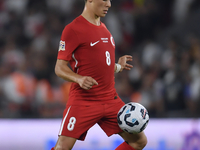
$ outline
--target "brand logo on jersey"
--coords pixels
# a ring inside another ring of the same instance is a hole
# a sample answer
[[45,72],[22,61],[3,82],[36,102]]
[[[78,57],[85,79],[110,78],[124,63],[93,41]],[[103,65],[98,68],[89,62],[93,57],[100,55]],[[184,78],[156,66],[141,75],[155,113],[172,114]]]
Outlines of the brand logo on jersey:
[[114,47],[115,47],[115,44],[114,39],[111,35],[110,40],[111,42]]
[[59,46],[59,51],[65,51],[65,41],[62,41],[61,39]]
[[93,43],[91,41],[90,46],[93,46],[97,44],[98,43],[100,42],[98,41],[97,41]]

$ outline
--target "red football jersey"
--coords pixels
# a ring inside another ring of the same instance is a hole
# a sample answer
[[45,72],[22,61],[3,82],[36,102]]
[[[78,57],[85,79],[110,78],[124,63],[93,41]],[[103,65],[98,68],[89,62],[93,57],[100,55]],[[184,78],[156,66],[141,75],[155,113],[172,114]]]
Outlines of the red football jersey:
[[95,79],[98,83],[98,85],[94,85],[90,90],[85,90],[80,87],[78,83],[72,83],[70,91],[69,96],[68,104],[85,104],[95,102],[96,105],[96,102],[105,103],[105,101],[110,102],[114,102],[117,94],[114,85],[115,84],[114,79],[115,55],[115,44],[113,38],[111,34],[103,23],[99,26],[94,25],[89,22],[83,17],[79,15],[74,21],[67,25],[63,31],[61,38],[58,55],[58,59],[69,61],[73,71],[80,75],[85,76],[90,76]]

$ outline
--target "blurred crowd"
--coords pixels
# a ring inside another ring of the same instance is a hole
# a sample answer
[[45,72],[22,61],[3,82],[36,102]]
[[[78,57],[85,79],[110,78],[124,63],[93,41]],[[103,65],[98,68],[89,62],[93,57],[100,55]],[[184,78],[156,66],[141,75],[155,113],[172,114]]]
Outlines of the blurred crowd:
[[[113,0],[112,5],[106,17],[102,19],[114,37],[116,45],[116,61],[121,55],[129,54],[133,56],[133,62],[129,62],[135,67],[130,71],[126,71],[116,74],[116,89],[119,95],[125,103],[132,101],[141,103],[148,109],[150,117],[200,117],[200,19],[200,1],[195,0]],[[80,15],[84,7],[84,0],[0,0],[0,118],[50,118],[61,117],[66,104],[71,83],[63,80],[57,77],[54,72],[60,38],[63,28],[75,18]]]

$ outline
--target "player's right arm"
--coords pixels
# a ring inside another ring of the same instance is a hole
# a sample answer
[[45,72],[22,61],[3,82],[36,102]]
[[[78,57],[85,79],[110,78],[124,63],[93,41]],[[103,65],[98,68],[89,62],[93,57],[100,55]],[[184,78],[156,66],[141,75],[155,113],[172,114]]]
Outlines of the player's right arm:
[[55,72],[57,76],[67,81],[78,83],[80,87],[86,90],[89,90],[94,85],[98,85],[97,81],[91,77],[87,76],[82,76],[72,71],[68,65],[69,61],[61,60],[62,59],[57,59],[56,65],[55,68]]

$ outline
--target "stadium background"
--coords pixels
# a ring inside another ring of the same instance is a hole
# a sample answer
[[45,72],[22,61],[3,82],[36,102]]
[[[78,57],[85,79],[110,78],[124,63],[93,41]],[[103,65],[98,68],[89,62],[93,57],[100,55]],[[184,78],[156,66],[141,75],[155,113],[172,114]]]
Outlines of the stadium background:
[[[171,146],[171,149],[178,150],[184,150],[184,145],[193,147],[186,150],[199,150],[200,136],[199,118],[200,114],[200,5],[200,0],[113,0],[111,9],[106,17],[102,19],[114,37],[116,45],[116,59],[125,54],[129,54],[133,56],[133,67],[132,71],[125,71],[116,75],[116,88],[118,93],[125,103],[132,101],[138,102],[142,104],[148,109],[152,124],[156,123],[156,129],[160,128],[165,121],[175,126],[167,130],[175,132],[184,124],[195,124],[183,131],[182,142],[174,144],[181,146],[175,147]],[[0,119],[1,130],[9,127],[6,133],[11,132],[10,139],[14,136],[16,130],[16,126],[9,126],[9,121],[13,124],[16,122],[24,122],[18,126],[26,125],[24,121],[32,119],[32,122],[42,123],[46,119],[53,121],[61,118],[63,110],[67,101],[70,83],[62,80],[55,76],[54,69],[61,33],[65,25],[69,23],[82,12],[84,4],[84,0],[0,0]],[[195,132],[190,138],[186,138],[185,133],[192,132],[195,125]],[[146,132],[152,136],[150,120],[149,130],[147,126]],[[183,124],[179,125],[177,119],[186,120]],[[0,149],[6,150],[5,146],[0,141]],[[33,134],[30,127],[30,133],[26,132],[29,138]],[[184,139],[193,139],[190,145]],[[5,133],[1,131],[0,134],[2,140]],[[193,123],[190,119],[194,119],[197,122]],[[153,148],[149,146],[147,149],[159,149]],[[23,150],[19,146],[16,150]],[[154,131],[154,134],[159,134],[159,132]],[[58,137],[56,132],[55,139]],[[56,126],[58,131],[59,125]],[[84,149],[90,149],[86,147]]]

